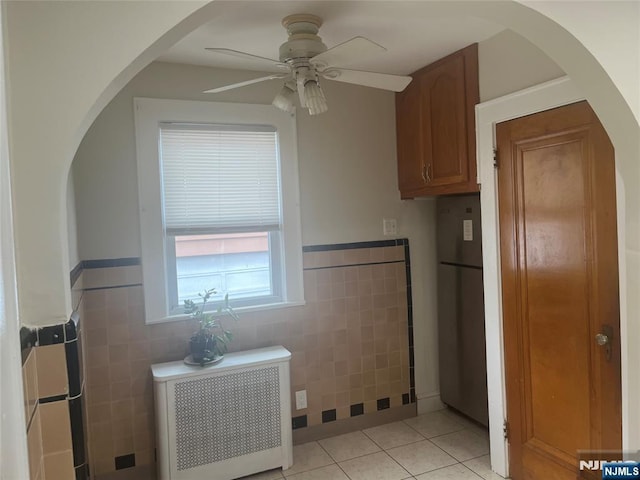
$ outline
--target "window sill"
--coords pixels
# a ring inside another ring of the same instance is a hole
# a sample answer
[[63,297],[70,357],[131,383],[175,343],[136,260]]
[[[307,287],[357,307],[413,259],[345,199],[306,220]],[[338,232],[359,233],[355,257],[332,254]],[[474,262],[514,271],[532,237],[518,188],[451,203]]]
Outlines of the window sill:
[[[295,301],[291,302],[283,302],[268,304],[233,308],[233,311],[240,316],[244,313],[249,313],[263,311],[274,310],[299,306],[303,306],[307,303],[304,301]],[[171,315],[154,320],[146,320],[146,325],[153,325],[157,324],[189,320],[190,316],[186,314],[177,314]],[[222,312],[219,316],[223,316],[226,314]]]

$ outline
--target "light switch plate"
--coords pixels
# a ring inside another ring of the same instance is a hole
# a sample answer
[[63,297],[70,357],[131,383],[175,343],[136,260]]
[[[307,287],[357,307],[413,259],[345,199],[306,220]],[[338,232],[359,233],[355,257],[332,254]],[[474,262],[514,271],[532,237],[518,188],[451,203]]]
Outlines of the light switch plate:
[[472,220],[463,220],[463,240],[466,241],[473,241],[473,224]]
[[383,235],[388,236],[397,235],[397,222],[395,218],[383,218]]
[[296,391],[295,394],[296,406],[296,410],[300,410],[308,408],[307,407],[307,394],[306,390],[302,390],[300,391]]

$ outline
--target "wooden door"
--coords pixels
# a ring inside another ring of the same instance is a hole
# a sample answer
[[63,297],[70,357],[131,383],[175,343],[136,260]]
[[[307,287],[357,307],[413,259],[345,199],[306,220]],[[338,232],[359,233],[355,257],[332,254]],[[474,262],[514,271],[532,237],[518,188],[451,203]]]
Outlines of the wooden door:
[[423,161],[422,138],[422,129],[421,87],[419,80],[414,79],[405,90],[396,96],[396,117],[397,139],[398,171],[399,188],[403,198],[412,198],[411,192],[419,191],[425,187],[426,179]]
[[[606,133],[588,104],[582,102],[499,124],[497,128],[499,171],[498,175],[506,379],[510,469],[511,477],[516,480],[560,480],[582,478],[601,478],[599,472],[579,472],[577,457],[578,450],[619,450],[621,446],[621,382],[614,151]],[[606,332],[609,343],[603,347],[597,344],[595,336]]]
[[468,177],[467,128],[465,90],[465,64],[463,55],[458,55],[429,70],[421,77],[423,94],[422,106],[423,110],[424,158],[425,176],[429,187],[454,184],[465,182]]

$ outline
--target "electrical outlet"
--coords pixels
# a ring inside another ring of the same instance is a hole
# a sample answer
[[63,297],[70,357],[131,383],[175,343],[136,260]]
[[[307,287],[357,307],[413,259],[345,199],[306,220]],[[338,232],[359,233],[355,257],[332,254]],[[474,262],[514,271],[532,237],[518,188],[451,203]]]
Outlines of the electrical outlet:
[[295,392],[296,406],[296,410],[300,410],[308,408],[307,407],[307,394],[306,390],[303,390]]
[[397,223],[395,218],[383,218],[383,235],[388,236],[397,235]]

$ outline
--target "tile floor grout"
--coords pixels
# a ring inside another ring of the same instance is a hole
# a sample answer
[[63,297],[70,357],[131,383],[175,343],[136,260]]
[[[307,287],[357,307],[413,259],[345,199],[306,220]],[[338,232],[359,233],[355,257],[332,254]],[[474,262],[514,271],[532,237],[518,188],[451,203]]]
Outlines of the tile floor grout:
[[[425,441],[429,441],[434,446],[438,448],[448,455],[452,456],[436,444],[431,441],[432,439],[437,438],[462,431],[467,430],[479,436],[477,433],[463,426],[458,430],[453,431],[443,434],[436,435],[431,437],[426,437],[417,430],[403,420],[399,420],[404,423],[410,428],[423,437],[422,439],[406,443],[386,449],[367,434],[365,430],[358,430],[355,432],[361,432],[379,448],[380,450],[385,452],[389,450],[406,446]],[[328,451],[324,448],[320,442],[327,439],[321,439],[323,440],[317,441],[326,453],[333,459],[335,463],[340,463],[334,459]],[[350,458],[349,460],[355,458],[359,458],[372,454],[370,453],[365,454]],[[463,461],[467,461],[482,457],[485,455],[481,455]],[[397,423],[396,421],[391,423]]]
[[[471,472],[473,474],[479,478],[483,478],[477,473],[465,465],[461,462],[458,463],[453,465],[461,465]],[[440,467],[433,470],[432,470],[418,474],[418,475],[422,475],[426,473],[430,473],[449,468],[452,466],[443,466],[445,467]],[[475,458],[479,458],[481,457],[477,457]],[[411,478],[415,478],[415,475],[414,477]],[[469,460],[464,460],[467,461]]]
[[[348,479],[349,477],[348,475],[331,454],[318,442],[317,441],[318,444],[325,452],[334,462],[334,463],[343,473]],[[286,478],[283,473],[283,476],[286,480]],[[324,467],[318,467],[321,468],[325,468],[326,466]],[[303,473],[305,472],[301,472],[299,473]],[[312,471],[314,470],[309,470]]]
[[[342,460],[345,461],[352,460],[358,458],[366,457],[366,456],[375,454],[376,453],[385,453],[392,460],[396,463],[402,468],[406,471],[406,469],[401,464],[397,462],[397,460],[388,454],[386,450],[365,432],[366,428],[365,430],[360,430],[356,431],[362,433],[377,446],[380,450],[379,452],[369,453],[352,457],[347,460]],[[339,463],[322,445],[319,440],[318,443],[323,450],[334,460],[334,463],[338,465],[348,478],[350,478],[346,472],[340,467]],[[391,448],[396,448],[421,442],[429,439],[425,437],[414,429],[412,429],[423,437],[423,439],[397,446]],[[410,477],[405,477],[408,479],[414,477],[407,471],[410,475]],[[401,421],[406,424],[403,420]],[[411,428],[408,424],[407,426]],[[434,443],[433,445],[437,447]],[[323,468],[322,466],[318,468]]]
[[[488,435],[480,431],[481,427],[445,409],[404,420],[357,431],[308,443],[306,453],[309,457],[298,463],[304,470],[296,471],[296,453],[294,453],[294,464],[290,470],[266,472],[242,479],[317,480],[324,479],[328,469],[344,480],[361,480],[369,478],[367,474],[363,477],[362,469],[368,469],[380,480],[415,480],[426,475],[425,479],[434,480],[453,478],[449,476],[453,471],[456,475],[462,473],[465,479],[475,479],[492,480],[501,478],[490,471],[489,463],[481,460],[489,454]],[[384,453],[376,459],[378,463],[373,467],[357,460]],[[457,439],[452,438],[441,446],[431,440],[457,434],[461,435]],[[431,428],[436,430],[437,435],[427,437],[419,428],[426,429]],[[436,458],[420,464],[424,459],[420,455],[426,453],[432,455],[437,451]],[[393,469],[388,478],[377,470],[385,467]],[[313,447],[322,459],[316,459],[315,466],[311,460]],[[397,435],[395,440],[385,441],[386,449],[380,439],[392,438]],[[469,454],[474,456],[460,460],[454,454],[461,458]],[[452,460],[454,463],[432,467]],[[428,468],[414,474],[417,468]],[[346,456],[335,454],[347,451]],[[474,462],[473,468],[465,463]],[[340,441],[348,443],[340,447]],[[419,449],[429,447],[420,453]],[[392,455],[392,451],[397,452],[396,456]],[[396,467],[405,472],[396,471]],[[480,455],[473,455],[481,451]],[[374,446],[377,450],[371,451]],[[429,426],[431,419],[433,424]]]

